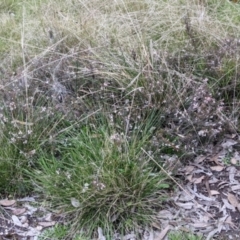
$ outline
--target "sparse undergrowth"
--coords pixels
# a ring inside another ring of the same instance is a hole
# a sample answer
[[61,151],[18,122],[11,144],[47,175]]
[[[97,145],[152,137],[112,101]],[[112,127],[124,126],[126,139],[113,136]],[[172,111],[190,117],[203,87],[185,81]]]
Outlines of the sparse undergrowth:
[[[96,234],[97,227],[101,226],[108,234],[115,231],[128,232],[153,220],[154,214],[162,205],[162,200],[167,197],[169,185],[168,174],[176,170],[175,164],[170,164],[165,160],[174,155],[183,162],[200,153],[206,153],[220,143],[226,134],[239,134],[239,102],[240,98],[239,65],[240,38],[239,19],[240,5],[224,0],[198,1],[159,1],[151,0],[135,3],[128,0],[108,3],[104,1],[42,1],[38,0],[33,3],[22,1],[5,0],[0,3],[1,34],[0,43],[1,62],[0,69],[0,103],[1,148],[0,155],[0,192],[2,196],[15,195],[24,195],[38,191],[56,208],[60,208],[66,215],[66,221],[71,220],[70,236],[80,229],[89,236]],[[149,156],[157,160],[157,166]],[[163,165],[166,172],[161,171]]]

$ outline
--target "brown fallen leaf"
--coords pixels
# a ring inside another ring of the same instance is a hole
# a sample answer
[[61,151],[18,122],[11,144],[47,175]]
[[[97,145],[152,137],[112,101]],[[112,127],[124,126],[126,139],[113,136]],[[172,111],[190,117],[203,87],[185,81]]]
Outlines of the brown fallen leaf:
[[160,240],[164,239],[167,233],[170,229],[170,225],[168,225],[164,228],[166,229],[163,229],[159,235],[154,238],[154,240]]
[[222,147],[226,149],[228,149],[228,148],[233,146],[237,144],[238,142],[234,140],[230,139],[226,139],[228,140],[225,140],[225,142],[221,144]]
[[192,209],[192,208],[194,205],[195,204],[190,202],[186,203],[175,202],[176,205],[180,207],[188,210]]
[[208,224],[210,223],[201,222],[198,222],[194,223],[189,224],[195,228],[205,228],[210,225]]
[[210,167],[211,169],[211,170],[219,172],[223,170],[224,168],[224,166],[223,166],[217,165],[219,166],[214,166]]
[[205,177],[206,176],[202,176],[198,178],[193,178],[190,182],[197,184],[201,183],[202,181]]
[[232,191],[240,190],[240,185],[235,185],[231,187]]
[[210,159],[210,161],[214,161],[217,165],[224,165],[218,160],[219,158],[219,154],[216,155]]
[[237,208],[240,213],[240,203],[238,203]]
[[236,197],[234,197],[236,196],[230,193],[228,193],[228,200],[231,205],[235,207],[237,207],[239,203]]
[[5,200],[0,200],[0,205],[5,207],[10,206],[16,203],[16,201],[14,200],[3,199]]
[[222,198],[222,202],[224,203],[224,207],[225,207],[233,211],[234,212],[235,211],[235,207],[228,203],[230,202],[226,199]]
[[98,227],[98,240],[106,240],[106,238],[103,234],[103,232],[102,228]]
[[13,214],[18,216],[19,215],[23,214],[26,210],[26,208],[13,208],[12,211]]
[[232,218],[233,217],[229,216],[227,217],[225,222],[229,224],[234,225],[232,221]]
[[50,221],[52,222],[38,222],[38,226],[39,225],[43,227],[50,227],[55,225],[57,223],[54,221]]
[[161,225],[156,222],[152,222],[151,225],[153,227],[159,230],[161,230]]
[[190,175],[188,175],[186,179],[190,182],[192,182],[193,177],[191,173]]
[[193,160],[195,161],[193,162],[198,164],[203,162],[206,158],[206,156],[203,156],[201,155],[195,158],[197,159]]
[[184,170],[185,170],[185,174],[189,174],[193,171],[195,167],[193,166],[186,166]]
[[228,167],[227,169],[229,172],[229,177],[230,183],[238,183],[237,179],[236,181],[235,179],[235,175],[236,175],[238,171],[237,170],[234,166],[230,166],[232,167]]
[[166,219],[171,220],[173,219],[173,216],[171,212],[167,210],[162,210],[158,213],[157,217],[158,215],[158,218],[162,219]]
[[236,165],[237,163],[237,159],[233,157],[234,158],[230,158],[232,159],[230,160],[233,165]]
[[18,217],[16,215],[12,215],[12,220],[14,224],[14,225],[18,226],[22,226],[22,224]]
[[210,190],[212,196],[215,195],[221,194],[217,191],[215,190],[214,190]]
[[80,206],[80,202],[75,198],[71,198],[71,203],[73,207],[78,208]]

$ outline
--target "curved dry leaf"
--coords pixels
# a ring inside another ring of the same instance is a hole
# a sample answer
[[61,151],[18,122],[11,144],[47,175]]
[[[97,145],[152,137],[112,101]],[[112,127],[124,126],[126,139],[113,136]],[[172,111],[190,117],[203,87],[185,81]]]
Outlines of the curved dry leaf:
[[223,202],[225,207],[233,211],[235,211],[235,207],[234,207],[230,204],[229,203],[227,200],[227,199],[222,198],[222,202]]
[[198,229],[199,228],[205,228],[209,226],[209,223],[201,222],[195,222],[197,223],[192,223],[189,225],[193,226],[193,227]]
[[228,200],[231,205],[235,207],[237,207],[239,203],[236,197],[234,197],[236,196],[230,193],[228,193]]
[[218,191],[214,190],[210,190],[211,195],[216,195],[220,194]]
[[5,207],[10,206],[16,203],[16,200],[12,200],[4,199],[5,200],[0,200],[0,205]]
[[197,184],[201,183],[202,181],[205,177],[206,176],[202,176],[198,178],[193,178],[191,182]]
[[230,162],[234,165],[238,164],[237,163],[237,159],[233,157],[234,158],[231,158]]
[[203,162],[206,158],[206,156],[203,156],[201,155],[197,157],[195,157],[197,158],[193,161],[198,164]]
[[54,221],[50,221],[52,222],[38,222],[38,226],[39,225],[43,227],[50,227],[55,225],[57,223]]
[[170,211],[166,210],[161,210],[158,214],[157,216],[159,217],[157,218],[164,219],[172,220],[174,216],[173,215]]
[[14,215],[19,215],[23,214],[26,210],[26,208],[14,208],[13,207],[12,212]]
[[209,233],[206,239],[207,240],[213,239],[212,238],[217,232],[218,234],[218,229],[215,229],[210,232]]
[[190,193],[189,192],[185,190],[186,191],[182,192],[178,199],[179,201],[184,202],[192,201],[195,197],[195,196]]
[[225,222],[231,225],[235,225],[234,224],[232,221],[232,217],[230,216],[228,216]]
[[194,169],[196,167],[192,166],[186,166],[185,169],[184,169],[186,174],[190,174]]
[[167,225],[158,236],[155,237],[154,240],[160,240],[164,239],[167,233],[170,229],[170,225]]
[[22,225],[21,221],[19,219],[16,215],[12,215],[12,218],[14,225],[19,226],[21,227]]
[[240,185],[235,185],[231,187],[232,191],[235,191],[240,189]]
[[78,208],[80,206],[80,202],[75,198],[71,198],[71,203],[73,207]]
[[103,235],[103,231],[101,227],[98,227],[98,240],[106,240],[106,237]]
[[225,168],[223,166],[217,165],[219,166],[214,166],[210,167],[211,169],[211,170],[219,172],[223,170]]
[[185,178],[190,182],[192,182],[193,177],[192,174],[190,175],[189,175]]
[[186,209],[190,209],[188,210],[192,209],[192,208],[194,205],[195,204],[190,202],[186,203],[183,203],[175,202],[176,205],[180,207]]
[[239,183],[237,182],[239,181],[235,180],[235,176],[237,173],[237,169],[233,166],[228,168],[229,172],[229,179],[231,183]]
[[237,206],[238,211],[240,212],[240,202]]

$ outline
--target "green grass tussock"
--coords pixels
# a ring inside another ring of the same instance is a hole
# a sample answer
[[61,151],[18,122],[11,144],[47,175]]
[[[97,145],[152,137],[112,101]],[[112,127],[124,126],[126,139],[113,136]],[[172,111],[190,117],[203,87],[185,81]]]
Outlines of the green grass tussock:
[[134,229],[141,224],[153,221],[155,208],[159,208],[162,202],[166,197],[164,190],[169,187],[165,173],[154,170],[154,165],[141,149],[143,147],[147,147],[150,133],[145,131],[143,138],[134,135],[128,140],[125,135],[118,134],[107,126],[103,126],[84,127],[76,134],[70,134],[70,137],[64,137],[61,143],[56,150],[62,154],[57,157],[47,155],[43,155],[39,160],[39,167],[32,173],[37,184],[37,190],[45,193],[48,198],[56,208],[64,209],[72,219],[73,225],[84,227],[95,227],[99,226],[109,231],[114,228],[120,232]]

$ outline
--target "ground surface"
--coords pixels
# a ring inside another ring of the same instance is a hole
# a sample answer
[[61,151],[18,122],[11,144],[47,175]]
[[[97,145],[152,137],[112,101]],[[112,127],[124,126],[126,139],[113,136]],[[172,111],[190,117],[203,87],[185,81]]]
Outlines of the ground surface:
[[[175,179],[178,184],[177,188],[170,199],[165,203],[164,208],[158,214],[159,221],[152,224],[152,230],[146,229],[142,231],[143,239],[153,240],[167,239],[167,233],[171,230],[179,230],[203,235],[205,239],[239,239],[240,217],[240,169],[239,140],[236,135],[228,135],[224,142],[215,147],[209,154],[198,156],[189,164],[185,165],[181,164]],[[39,234],[45,229],[55,225],[64,223],[64,217],[60,214],[50,212],[41,206],[41,200],[36,197],[13,200],[0,200],[1,207],[0,230],[1,234],[0,239],[38,239]],[[136,239],[134,233],[130,233],[123,239]],[[100,228],[99,239],[102,232]],[[116,235],[113,239],[118,239]]]

